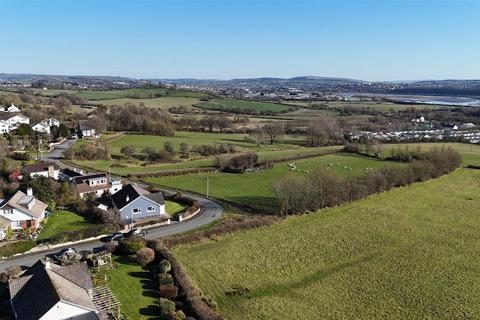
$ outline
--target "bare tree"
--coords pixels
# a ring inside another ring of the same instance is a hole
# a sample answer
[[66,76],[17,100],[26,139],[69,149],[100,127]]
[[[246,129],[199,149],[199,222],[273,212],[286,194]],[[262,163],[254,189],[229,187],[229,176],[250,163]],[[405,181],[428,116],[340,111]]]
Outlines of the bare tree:
[[272,145],[276,142],[279,137],[283,136],[284,132],[283,128],[281,125],[275,124],[266,124],[262,129],[266,134],[269,140],[269,143]]

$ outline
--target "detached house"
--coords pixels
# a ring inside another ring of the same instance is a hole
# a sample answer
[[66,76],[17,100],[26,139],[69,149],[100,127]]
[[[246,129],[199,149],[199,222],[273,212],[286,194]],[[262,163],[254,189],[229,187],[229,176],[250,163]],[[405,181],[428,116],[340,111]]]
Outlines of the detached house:
[[84,138],[92,138],[96,137],[96,132],[95,128],[94,128],[88,124],[88,120],[79,120],[78,123],[78,131],[81,137]]
[[17,191],[9,200],[1,204],[0,205],[0,239],[3,239],[5,235],[5,231],[9,228],[16,230],[27,228],[32,228],[36,229],[41,221],[45,218],[45,216],[47,205],[33,196],[32,189],[28,189],[26,194],[21,191]]
[[75,187],[78,194],[82,198],[91,194],[96,197],[101,197],[104,193],[108,193],[113,194],[122,188],[122,185],[116,182],[112,184],[109,180],[106,174],[100,173],[101,174],[82,175],[84,176],[73,177],[69,182]]
[[31,123],[29,118],[22,115],[21,114],[13,115],[6,113],[0,113],[0,133],[8,133],[13,130],[17,129],[20,124],[27,124]]
[[59,180],[60,167],[54,162],[40,162],[42,163],[38,163],[24,166],[23,170],[24,174],[25,174],[32,178],[36,176],[43,176],[51,178],[55,180]]
[[47,122],[43,121],[38,123],[33,126],[32,127],[33,130],[37,132],[49,134],[51,133],[50,126]]
[[9,133],[10,129],[9,131],[9,126],[8,122],[4,120],[0,120],[0,134]]
[[95,287],[86,262],[82,262],[64,266],[57,265],[49,261],[39,260],[29,268],[19,277],[9,281],[10,300],[15,319],[22,320],[62,320],[66,319],[83,320],[100,320],[113,319],[115,314],[119,314],[118,301],[107,287]]
[[118,210],[123,220],[134,220],[148,218],[159,217],[166,214],[165,211],[165,204],[162,192],[155,193],[151,193],[141,188],[130,184],[125,186],[119,191],[113,194],[111,198],[114,208]]
[[12,104],[8,107],[2,107],[4,108],[0,111],[12,113],[20,112],[20,109],[13,104]]

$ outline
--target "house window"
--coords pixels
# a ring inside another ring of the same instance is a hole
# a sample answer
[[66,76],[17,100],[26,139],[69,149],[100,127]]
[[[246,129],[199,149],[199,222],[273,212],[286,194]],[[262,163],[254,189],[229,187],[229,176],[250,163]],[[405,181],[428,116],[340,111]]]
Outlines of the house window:
[[138,214],[142,211],[141,210],[140,208],[133,208],[132,212],[134,213],[132,214]]
[[147,207],[147,212],[151,212],[156,210],[155,209],[154,207]]

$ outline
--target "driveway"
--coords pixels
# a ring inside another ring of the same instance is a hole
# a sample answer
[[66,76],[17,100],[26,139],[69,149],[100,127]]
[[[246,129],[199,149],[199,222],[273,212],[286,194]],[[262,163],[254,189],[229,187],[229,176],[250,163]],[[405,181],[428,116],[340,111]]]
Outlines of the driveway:
[[[223,207],[216,202],[200,196],[186,193],[182,191],[183,195],[199,202],[201,210],[197,215],[190,219],[180,222],[173,222],[169,225],[160,226],[148,229],[147,239],[154,239],[173,235],[186,232],[211,223],[220,218],[224,211]],[[74,247],[77,251],[88,250],[101,247],[104,243],[95,239],[94,241],[81,241],[76,244],[34,252],[0,260],[0,272],[3,272],[7,267],[14,266],[30,266],[45,255],[59,252],[62,248],[69,247]],[[68,167],[59,160],[65,150],[67,150],[76,140],[67,140],[59,145],[43,158],[47,161],[54,161],[62,167]],[[164,190],[168,192],[173,190]]]

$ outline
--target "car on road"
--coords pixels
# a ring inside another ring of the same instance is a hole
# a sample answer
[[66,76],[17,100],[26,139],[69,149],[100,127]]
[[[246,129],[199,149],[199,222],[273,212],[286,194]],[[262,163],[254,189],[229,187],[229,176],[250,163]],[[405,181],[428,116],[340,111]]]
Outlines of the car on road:
[[145,237],[147,235],[147,231],[144,230],[139,228],[135,228],[126,233],[126,237],[136,236]]
[[121,232],[117,232],[117,233],[112,234],[109,240],[112,241],[120,241],[124,239],[125,238],[125,234]]

